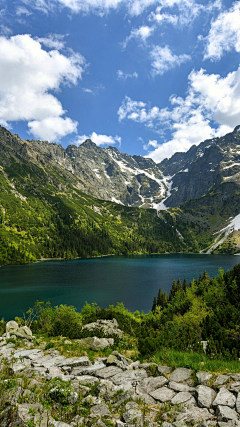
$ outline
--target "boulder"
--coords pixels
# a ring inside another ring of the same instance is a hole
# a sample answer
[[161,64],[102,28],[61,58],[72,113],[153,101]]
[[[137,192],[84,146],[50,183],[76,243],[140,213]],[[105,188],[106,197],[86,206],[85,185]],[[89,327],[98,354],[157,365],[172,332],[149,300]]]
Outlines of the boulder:
[[153,391],[157,389],[162,387],[168,383],[168,381],[165,377],[161,376],[157,377],[151,377],[145,378],[137,385],[136,389],[136,393],[139,394],[148,394]]
[[191,369],[183,368],[176,368],[171,374],[169,378],[169,381],[181,382],[185,381],[191,377],[193,371]]
[[208,380],[210,380],[212,378],[212,374],[208,373],[209,372],[199,371],[201,372],[197,372],[196,375],[197,378],[199,383],[202,384],[206,384]]
[[20,427],[27,427],[31,425],[36,426],[41,425],[41,427],[47,427],[51,425],[52,419],[42,405],[38,404],[18,404],[17,407],[8,406],[0,415],[0,426],[3,427],[19,426]]
[[170,374],[172,372],[172,368],[171,367],[158,365],[157,369],[160,374],[165,375]]
[[109,366],[95,371],[95,375],[98,377],[105,379],[112,377],[119,374],[120,376],[123,371],[119,368],[114,366]]
[[119,328],[118,321],[115,319],[112,320],[98,320],[95,322],[88,324],[83,327],[83,331],[88,331],[92,333],[99,331],[102,334],[106,337],[111,337],[109,336],[115,335],[119,337],[122,337],[123,333]]
[[219,386],[223,385],[224,384],[229,380],[229,376],[227,375],[218,375],[214,382],[214,385]]
[[206,409],[208,408],[202,408],[194,407],[194,406],[189,409],[187,409],[183,412],[178,414],[176,417],[176,421],[188,422],[189,423],[194,423],[195,426],[197,422],[200,422],[205,420],[209,420],[213,418],[213,415]]
[[86,337],[88,338],[84,338],[75,340],[80,346],[80,347],[87,348],[92,350],[96,350],[106,348],[111,346],[114,345],[114,339],[112,338],[106,338],[90,337]]
[[223,421],[234,420],[238,420],[237,412],[233,409],[228,406],[226,406],[218,405],[216,410],[216,414],[218,418],[218,420]]
[[[127,370],[119,374],[115,375],[111,378],[111,382],[112,380],[114,384],[119,385],[129,381],[134,382],[138,382],[147,377],[147,374],[145,370],[141,370],[140,369],[136,370]],[[118,369],[120,368],[116,368],[114,369]]]
[[12,320],[12,321],[7,322],[6,327],[6,333],[15,334],[16,331],[18,331],[19,327],[17,323],[16,322]]
[[184,384],[178,383],[174,381],[170,381],[168,385],[169,388],[177,392],[190,392],[195,390],[194,388],[190,387],[186,384]]
[[208,408],[208,409],[211,407],[214,400],[216,396],[216,392],[212,389],[209,387],[202,385],[201,385],[197,387],[198,405],[198,406]]
[[152,397],[156,400],[164,403],[165,402],[172,400],[175,395],[175,392],[172,390],[166,387],[163,387],[159,388],[154,391],[149,393],[151,397]]
[[186,403],[190,401],[192,401],[189,403],[194,404],[195,402],[195,400],[189,392],[180,392],[174,396],[171,400],[171,404],[173,405],[178,404],[176,405]]
[[110,413],[108,406],[106,404],[102,403],[103,404],[97,404],[91,407],[91,416],[96,417],[104,417],[109,415]]
[[233,393],[232,393],[229,391],[224,387],[222,387],[218,393],[215,399],[212,404],[213,406],[217,406],[219,405],[224,406],[228,406],[232,408],[235,406],[236,402],[236,398]]

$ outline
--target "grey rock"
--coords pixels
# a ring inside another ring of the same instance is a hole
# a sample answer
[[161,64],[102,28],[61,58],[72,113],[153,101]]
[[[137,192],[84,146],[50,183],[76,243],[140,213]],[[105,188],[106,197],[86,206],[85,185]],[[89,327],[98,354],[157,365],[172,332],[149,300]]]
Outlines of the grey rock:
[[224,384],[229,380],[229,376],[227,375],[221,375],[217,376],[217,377],[214,382],[214,385],[220,386]]
[[119,368],[114,366],[109,366],[95,371],[95,375],[98,377],[105,379],[109,378],[122,373],[122,369]]
[[40,353],[42,354],[41,350],[37,349],[30,349],[32,350],[28,349],[30,350],[21,350],[14,353],[14,358],[20,358],[18,357],[29,358],[29,360],[31,355],[36,355],[36,359]]
[[101,380],[99,385],[97,386],[96,390],[98,393],[98,394],[100,397],[108,395],[112,390],[113,388],[113,383],[111,381],[107,380]]
[[213,415],[206,409],[208,408],[202,408],[194,407],[194,406],[189,409],[187,409],[183,412],[178,414],[176,417],[176,421],[181,421],[190,423],[192,422],[196,423],[197,421],[200,422],[204,420],[209,420],[213,418]]
[[118,323],[116,319],[112,319],[114,320],[98,320],[95,322],[88,324],[83,327],[83,331],[90,331],[88,332],[100,331],[106,337],[108,337],[112,335],[116,335],[120,337],[122,337],[123,333],[118,327]]
[[80,376],[77,376],[76,378],[79,382],[79,383],[83,385],[87,384],[91,385],[90,386],[95,384],[98,383],[99,380],[96,377],[88,375],[84,375]]
[[[50,426],[49,422],[52,420],[42,406],[38,404],[18,404],[17,408],[9,406],[0,414],[0,423],[1,427],[8,427],[12,426],[27,427],[29,423],[33,423],[33,425],[39,425],[41,422],[41,427],[45,427]],[[32,414],[34,410],[34,415]]]
[[95,417],[95,416],[104,417],[109,415],[110,413],[108,406],[106,404],[102,403],[103,404],[98,404],[91,407],[91,415]]
[[176,368],[171,374],[169,378],[169,381],[182,382],[188,379],[189,379],[192,374],[193,371],[189,369],[183,368]]
[[68,359],[63,362],[59,362],[58,365],[59,366],[61,367],[66,366],[74,367],[79,366],[89,366],[92,364],[87,356],[82,356],[84,357],[74,358]]
[[[140,381],[148,376],[145,370],[141,370],[139,369],[137,370],[129,370],[125,371],[120,374],[115,375],[110,379],[112,380],[114,384],[119,385],[129,381],[133,382]],[[118,369],[120,368],[116,368],[114,369]]]
[[212,374],[209,373],[204,371],[199,371],[201,372],[197,372],[196,375],[197,378],[199,383],[202,384],[206,384],[208,380],[210,380],[212,378]]
[[6,328],[6,333],[15,333],[15,330],[16,332],[19,328],[18,324],[14,321],[13,320],[8,322],[7,321]]
[[171,427],[174,425],[170,423],[169,423],[165,421],[164,423],[163,421],[162,427]]
[[125,423],[120,420],[116,420],[115,427],[123,427],[127,424]]
[[61,421],[53,421],[50,423],[50,427],[69,427],[72,425]]
[[198,403],[199,406],[201,407],[205,407],[209,409],[211,407],[214,400],[216,396],[216,392],[212,389],[209,387],[202,385],[201,385],[197,387]]
[[235,382],[231,384],[229,388],[230,391],[233,391],[238,393],[239,391],[240,393],[240,382]]
[[218,405],[216,410],[216,414],[218,418],[218,420],[223,421],[233,420],[237,420],[238,419],[237,412],[233,409],[228,406],[226,406]]
[[188,402],[190,399],[192,403],[193,401],[192,395],[188,392],[180,392],[174,396],[171,400],[171,404],[175,405],[176,404],[182,404]]
[[[106,367],[104,363],[100,362],[97,362],[92,365],[92,366],[85,368],[81,368],[82,369],[81,374],[84,375],[91,375],[95,373],[97,371]],[[72,372],[74,374],[79,368],[74,368]],[[80,371],[81,370],[77,371],[80,372]]]
[[193,392],[195,389],[185,384],[178,383],[174,381],[170,381],[168,385],[169,388],[177,392]]
[[[123,415],[123,420],[128,424],[133,424],[138,427],[143,426],[143,415],[140,409],[135,408],[133,407],[132,409],[128,409]],[[132,403],[131,401],[130,403]]]
[[161,376],[157,377],[153,377],[145,378],[137,385],[136,389],[136,393],[139,394],[148,394],[158,388],[162,387],[168,383],[168,381],[165,377]]
[[159,373],[163,375],[166,375],[171,373],[172,372],[172,368],[171,367],[158,365],[158,367],[157,368]]
[[149,393],[151,397],[152,397],[156,400],[164,403],[165,402],[172,400],[175,395],[175,392],[172,390],[166,387],[162,387],[154,391]]
[[76,415],[73,419],[71,423],[69,424],[73,427],[79,427],[84,424],[84,418],[78,415]]
[[239,382],[240,382],[240,373],[231,373],[229,374],[234,381]]
[[90,337],[86,337],[88,338],[84,338],[75,340],[79,345],[81,347],[90,349],[95,350],[106,348],[111,346],[114,345],[114,339],[112,338],[106,338]]
[[57,367],[50,367],[47,371],[48,377],[50,377],[50,379],[55,378],[61,378],[62,376],[62,371]]
[[236,409],[239,414],[240,412],[240,391],[237,396],[236,403]]
[[218,393],[215,399],[212,404],[213,406],[217,406],[219,405],[224,406],[228,406],[232,408],[234,407],[236,402],[236,398],[233,393],[232,393],[229,391],[224,387],[222,387]]

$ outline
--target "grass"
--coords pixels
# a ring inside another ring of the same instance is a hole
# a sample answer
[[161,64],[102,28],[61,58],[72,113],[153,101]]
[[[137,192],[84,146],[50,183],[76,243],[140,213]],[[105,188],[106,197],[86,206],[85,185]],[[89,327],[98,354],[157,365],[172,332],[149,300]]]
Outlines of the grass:
[[223,359],[212,359],[208,356],[204,354],[200,353],[190,352],[180,352],[168,349],[163,349],[156,353],[152,360],[159,365],[166,365],[172,367],[172,368],[183,367],[192,369],[196,371],[209,371],[215,373],[221,374],[233,372],[238,374],[240,371],[240,361],[227,361]]

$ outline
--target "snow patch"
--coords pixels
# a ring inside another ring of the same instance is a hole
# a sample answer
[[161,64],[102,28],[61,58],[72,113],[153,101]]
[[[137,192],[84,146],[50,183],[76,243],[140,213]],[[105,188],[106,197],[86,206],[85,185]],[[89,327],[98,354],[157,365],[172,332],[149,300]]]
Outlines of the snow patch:
[[119,200],[113,197],[112,196],[112,200],[111,201],[116,203],[119,204],[123,205],[123,203]]

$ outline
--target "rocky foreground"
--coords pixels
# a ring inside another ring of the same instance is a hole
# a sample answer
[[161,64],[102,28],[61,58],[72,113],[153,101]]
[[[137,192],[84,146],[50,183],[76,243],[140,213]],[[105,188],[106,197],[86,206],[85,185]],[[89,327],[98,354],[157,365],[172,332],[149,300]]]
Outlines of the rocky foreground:
[[[0,427],[25,427],[37,426],[46,427],[93,426],[102,427],[109,426],[124,427],[137,426],[162,427],[207,426],[240,426],[240,374],[216,375],[206,372],[197,372],[184,368],[178,368],[172,371],[170,367],[149,363],[135,362],[114,350],[108,357],[96,358],[92,363],[88,356],[67,358],[53,348],[46,350],[33,344],[34,338],[30,329],[26,327],[19,328],[16,322],[10,321],[6,327],[6,333],[0,339],[0,374],[2,374],[0,403],[2,410],[0,414]],[[91,337],[77,340],[79,347],[99,348],[112,346],[114,339]],[[103,330],[113,330],[121,336],[116,320],[111,321],[98,321],[97,328]],[[84,328],[92,332],[97,324],[90,324]],[[22,345],[19,349],[19,339]]]

